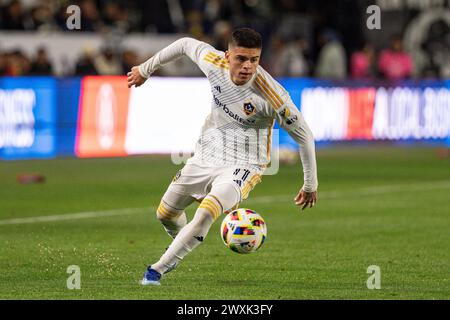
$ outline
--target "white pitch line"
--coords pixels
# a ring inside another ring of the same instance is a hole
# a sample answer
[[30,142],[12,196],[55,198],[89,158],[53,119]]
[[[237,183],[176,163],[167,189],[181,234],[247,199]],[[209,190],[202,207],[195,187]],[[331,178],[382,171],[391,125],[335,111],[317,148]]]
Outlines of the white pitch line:
[[[329,199],[348,196],[349,197],[382,194],[393,192],[412,191],[426,191],[445,188],[450,188],[450,181],[446,180],[445,181],[429,182],[417,184],[390,185],[370,187],[351,190],[339,191],[329,191],[319,192],[319,199]],[[33,223],[83,219],[126,215],[139,213],[147,211],[150,212],[156,210],[156,207],[143,207],[139,208],[131,208],[84,212],[45,216],[18,218],[0,220],[0,225],[28,224]],[[274,195],[270,196],[260,196],[251,198],[245,201],[245,203],[270,203],[274,201],[286,201],[293,200],[293,195]]]
[[43,216],[22,218],[18,218],[10,219],[0,220],[0,225],[23,224],[35,223],[40,222],[48,222],[70,220],[84,219],[89,218],[106,217],[123,215],[134,214],[146,211],[147,209],[150,213],[151,209],[155,210],[155,208],[149,207],[144,207],[140,208],[134,208],[118,209],[99,211],[84,212],[64,214],[57,215]]

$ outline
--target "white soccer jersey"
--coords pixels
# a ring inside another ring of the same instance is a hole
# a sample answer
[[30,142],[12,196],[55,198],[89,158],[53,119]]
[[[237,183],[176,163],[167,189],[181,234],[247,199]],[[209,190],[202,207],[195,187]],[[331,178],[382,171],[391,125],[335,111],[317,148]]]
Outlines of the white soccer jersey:
[[147,78],[156,70],[163,65],[180,57],[186,55],[199,66],[210,82],[213,97],[211,107],[211,111],[204,123],[201,135],[196,145],[194,156],[188,161],[195,163],[208,164],[214,166],[248,165],[264,169],[270,161],[270,155],[272,131],[275,119],[300,145],[300,153],[304,174],[304,184],[303,189],[308,192],[316,191],[318,185],[317,180],[314,142],[312,134],[301,114],[292,101],[287,91],[260,66],[250,81],[243,85],[235,85],[230,78],[228,64],[224,57],[224,53],[215,49],[208,44],[191,38],[181,38],[159,52],[140,66],[139,71],[143,77]]

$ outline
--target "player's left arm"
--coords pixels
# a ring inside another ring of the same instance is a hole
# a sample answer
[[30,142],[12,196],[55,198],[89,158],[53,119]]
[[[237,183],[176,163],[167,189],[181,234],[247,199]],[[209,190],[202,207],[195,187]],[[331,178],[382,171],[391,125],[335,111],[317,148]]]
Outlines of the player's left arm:
[[301,113],[289,98],[282,107],[281,111],[277,112],[279,120],[280,126],[286,130],[289,134],[300,146],[299,151],[303,168],[304,180],[304,184],[294,199],[295,204],[302,207],[302,210],[307,207],[312,208],[317,201],[317,190],[318,186],[316,158],[315,153],[315,145],[313,135],[311,130],[304,119]]
[[256,86],[262,91],[270,105],[272,114],[277,120],[282,128],[286,130],[289,134],[300,146],[299,151],[304,173],[304,182],[298,193],[294,199],[295,204],[301,206],[303,210],[307,207],[312,208],[317,201],[317,191],[318,185],[314,138],[312,132],[303,117],[301,113],[292,101],[288,93],[280,84],[260,67],[256,82]]
[[259,65],[254,83],[254,85],[268,103],[268,113],[274,118],[276,118],[281,127],[286,130],[289,134],[300,146],[299,150],[301,162],[303,167],[304,179],[303,185],[294,199],[295,204],[301,206],[303,210],[307,207],[312,208],[317,201],[317,191],[318,185],[314,138],[312,132],[300,112],[292,101],[287,91],[261,67]]

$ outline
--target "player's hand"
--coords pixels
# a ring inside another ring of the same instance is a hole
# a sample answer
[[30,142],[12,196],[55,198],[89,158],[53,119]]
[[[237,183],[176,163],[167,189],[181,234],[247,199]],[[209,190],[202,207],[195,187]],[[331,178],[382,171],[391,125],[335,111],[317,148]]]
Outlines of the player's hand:
[[141,86],[147,79],[141,76],[139,71],[138,66],[133,66],[135,67],[132,67],[131,71],[127,73],[128,88],[131,88],[134,84],[136,88],[137,87]]
[[314,206],[317,201],[317,191],[309,193],[310,192],[305,192],[302,188],[294,199],[295,204],[299,206],[302,206],[302,210],[303,210],[308,207],[311,208]]

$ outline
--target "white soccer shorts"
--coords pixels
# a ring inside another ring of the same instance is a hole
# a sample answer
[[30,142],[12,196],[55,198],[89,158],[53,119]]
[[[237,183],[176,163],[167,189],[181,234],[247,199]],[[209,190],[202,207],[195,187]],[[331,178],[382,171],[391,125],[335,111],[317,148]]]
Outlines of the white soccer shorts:
[[189,163],[184,166],[182,170],[178,171],[163,197],[163,201],[173,208],[180,209],[184,209],[195,200],[199,202],[210,193],[216,197],[220,201],[224,211],[226,213],[237,208],[241,202],[247,198],[250,192],[261,180],[262,174],[262,170],[257,167],[242,165],[238,165],[222,167],[214,167],[193,163]]

